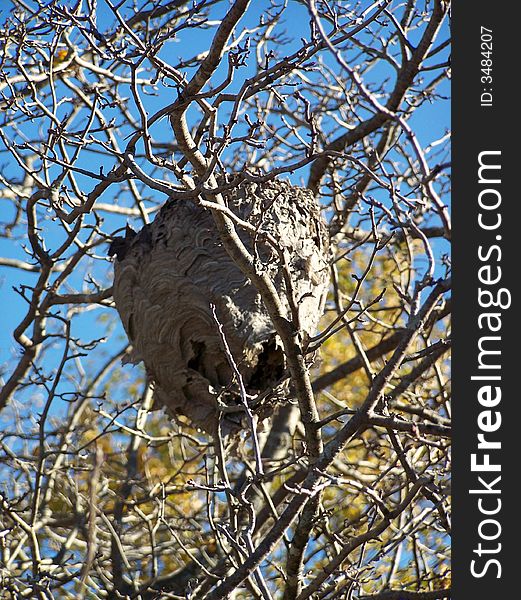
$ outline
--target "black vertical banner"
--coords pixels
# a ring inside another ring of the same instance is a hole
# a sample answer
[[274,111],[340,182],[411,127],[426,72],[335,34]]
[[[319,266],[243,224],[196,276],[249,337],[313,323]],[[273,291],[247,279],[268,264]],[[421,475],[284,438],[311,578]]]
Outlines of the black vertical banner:
[[453,112],[453,176],[454,348],[452,361],[454,378],[453,549],[453,599],[474,600],[518,598],[521,568],[518,564],[521,523],[518,513],[521,479],[519,461],[521,443],[520,396],[521,363],[518,288],[514,283],[521,272],[518,256],[521,227],[519,206],[521,191],[514,187],[514,177],[521,175],[518,142],[520,130],[519,60],[521,53],[521,23],[518,3],[469,1],[453,3],[452,18],[453,44]]

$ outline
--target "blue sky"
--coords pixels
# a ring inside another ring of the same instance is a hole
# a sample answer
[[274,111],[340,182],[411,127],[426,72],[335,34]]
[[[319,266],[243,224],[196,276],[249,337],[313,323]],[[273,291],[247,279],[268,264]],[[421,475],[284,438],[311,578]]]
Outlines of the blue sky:
[[[5,364],[14,353],[18,352],[11,335],[13,325],[19,322],[26,309],[26,304],[14,290],[12,286],[31,285],[36,281],[37,274],[0,266],[0,291],[2,302],[2,318],[0,322],[0,366]],[[411,118],[411,124],[422,145],[427,145],[444,136],[450,126],[450,89],[448,83],[443,83],[437,91],[447,98],[424,106]],[[190,45],[186,47],[182,31],[180,37],[183,42],[172,41],[162,49],[162,58],[171,58],[173,62],[180,56],[190,56],[207,48],[214,31],[213,27],[190,31]],[[301,37],[309,37],[308,15],[304,6],[296,2],[290,2],[282,22],[288,34],[296,38],[284,48],[288,54],[299,46]],[[13,239],[0,238],[0,256],[30,260],[22,246],[27,243],[17,232]],[[270,2],[253,2],[241,25],[252,28],[258,23],[259,17],[269,6]],[[157,97],[146,96],[148,110],[151,114],[175,98],[175,89],[162,91]],[[113,160],[86,152],[82,167],[97,171],[102,163],[106,172],[113,166]],[[96,320],[102,311],[96,310],[83,315],[78,335],[94,332],[99,328]],[[171,139],[171,131],[164,119],[152,131],[159,141]],[[97,266],[96,273],[106,285],[110,281],[111,266],[108,260]],[[125,225],[123,219],[105,214],[105,230],[109,231]],[[245,78],[252,74],[253,70],[251,66],[241,68],[236,75],[232,90],[237,89]],[[98,27],[101,31],[109,21],[108,12],[104,3],[99,2]],[[367,75],[377,81],[389,76],[391,71],[377,66]],[[0,166],[7,170],[16,169],[13,159],[3,151],[0,155]],[[0,200],[0,220],[7,221],[13,209],[8,202]],[[306,167],[289,176],[295,184],[306,180],[310,167]],[[113,339],[108,343],[120,345],[124,338],[120,326],[116,324]],[[53,245],[52,223],[47,223],[46,239],[49,245]],[[94,184],[86,177],[78,176],[78,181],[85,184],[85,189],[90,190]],[[448,244],[442,241],[435,247],[440,254],[449,251]],[[104,202],[110,202],[114,192],[114,185],[100,200]],[[223,75],[225,68],[221,67],[214,77],[214,81],[219,81]],[[79,290],[83,287],[80,275],[73,282]],[[334,58],[325,54],[325,64],[334,65]],[[214,15],[221,15],[225,5],[218,5]],[[0,10],[0,23],[5,17],[5,5]],[[448,54],[448,49],[435,59],[439,61]],[[162,202],[164,198],[155,193],[155,202]],[[106,247],[100,246],[98,255],[103,255]],[[106,109],[107,119],[110,119],[110,109]],[[129,107],[133,109],[133,102],[129,99]],[[56,236],[56,246],[60,238]],[[37,125],[32,128],[35,134]],[[30,125],[25,131],[31,131]],[[368,1],[364,6],[372,4]]]

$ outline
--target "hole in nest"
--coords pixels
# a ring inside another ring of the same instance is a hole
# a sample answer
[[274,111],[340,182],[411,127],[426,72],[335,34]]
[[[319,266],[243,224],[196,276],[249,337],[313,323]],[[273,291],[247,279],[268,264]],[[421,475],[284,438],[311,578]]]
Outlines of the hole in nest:
[[284,354],[282,349],[276,345],[275,339],[271,339],[264,343],[262,352],[259,354],[257,364],[249,382],[249,387],[259,391],[263,391],[267,388],[275,384],[282,377],[284,370]]
[[204,342],[196,341],[191,341],[193,353],[192,358],[188,361],[187,366],[189,368],[202,373],[203,359],[204,352],[205,346]]

